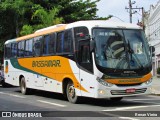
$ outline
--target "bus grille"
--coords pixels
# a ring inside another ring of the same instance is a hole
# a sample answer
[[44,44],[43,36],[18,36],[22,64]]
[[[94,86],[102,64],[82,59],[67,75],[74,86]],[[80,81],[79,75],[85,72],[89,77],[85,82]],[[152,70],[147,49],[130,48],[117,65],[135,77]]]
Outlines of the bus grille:
[[111,90],[111,94],[114,95],[127,95],[136,94],[145,93],[147,89],[148,88],[144,88],[142,89],[136,89],[135,92],[127,93],[126,90]]
[[139,83],[135,84],[114,84],[119,87],[120,87],[133,86],[137,86],[142,84],[143,83]]

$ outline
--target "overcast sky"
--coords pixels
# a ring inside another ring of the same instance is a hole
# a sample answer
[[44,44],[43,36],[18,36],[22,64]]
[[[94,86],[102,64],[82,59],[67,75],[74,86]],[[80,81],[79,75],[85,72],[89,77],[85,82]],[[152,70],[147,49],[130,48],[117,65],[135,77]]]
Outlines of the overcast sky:
[[[128,4],[129,0],[99,0],[101,1],[97,3],[97,7],[99,10],[97,13],[98,16],[101,17],[107,17],[109,15],[113,15],[121,19],[126,22],[129,22],[129,14],[126,9],[124,8],[129,6]],[[132,6],[135,7],[144,7],[145,11],[148,11],[150,7],[151,4],[156,5],[156,3],[160,0],[133,0],[131,1],[136,1],[136,3]],[[138,19],[141,20],[141,15],[140,15],[142,12],[138,10],[136,11],[139,13],[133,14],[133,23],[137,23]]]

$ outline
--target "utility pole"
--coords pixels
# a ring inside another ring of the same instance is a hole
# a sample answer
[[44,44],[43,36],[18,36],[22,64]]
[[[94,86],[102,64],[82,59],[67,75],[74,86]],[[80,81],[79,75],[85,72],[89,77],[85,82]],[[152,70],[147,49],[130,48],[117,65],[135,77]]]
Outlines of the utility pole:
[[132,5],[131,0],[129,0],[129,13],[130,19],[130,23],[132,23]]
[[132,5],[136,3],[135,1],[131,2],[133,1],[129,0],[129,8],[125,7],[125,9],[129,9],[129,13],[130,23],[132,23],[132,14],[134,14],[135,12],[132,13],[132,8],[133,10]]
[[[144,8],[143,7],[137,8],[139,7],[133,8],[132,5],[136,3],[135,1],[131,2],[133,1],[129,0],[129,8],[125,7],[125,9],[127,9],[128,10],[129,9],[130,24],[131,22],[132,24],[132,15],[138,12],[135,10],[141,10],[142,12],[142,23],[144,26]],[[136,11],[133,11],[134,10]]]

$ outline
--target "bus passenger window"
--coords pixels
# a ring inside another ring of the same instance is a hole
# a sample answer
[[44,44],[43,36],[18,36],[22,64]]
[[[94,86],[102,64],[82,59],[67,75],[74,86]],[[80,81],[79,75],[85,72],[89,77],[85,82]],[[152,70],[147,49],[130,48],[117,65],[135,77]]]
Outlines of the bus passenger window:
[[72,37],[72,31],[70,30],[66,30],[68,31],[65,31],[64,37],[64,41],[63,44],[64,42],[64,47],[63,52],[65,53],[72,52],[73,47],[72,46],[72,40],[73,42]]
[[55,53],[55,40],[56,40],[55,36],[56,38],[55,33],[54,33],[50,35],[49,46],[48,50],[49,54],[51,54]]
[[40,56],[41,54],[41,49],[42,43],[41,45],[43,37],[41,36],[38,37],[34,38],[33,49],[35,57],[36,56]]
[[32,56],[33,54],[32,55],[33,50],[32,52],[33,44],[32,45],[33,41],[32,39],[28,40],[27,39],[25,46],[25,56]]
[[44,37],[43,48],[43,53],[44,55],[48,55],[49,53],[49,45],[50,37],[51,36],[47,35]]
[[61,32],[57,34],[57,38],[56,47],[56,52],[58,53],[62,53],[63,51],[63,46],[64,42],[63,44],[64,38],[64,32]]
[[23,57],[24,55],[24,41],[22,41],[18,43],[18,57]]
[[5,44],[5,58],[10,58],[11,56],[11,44],[7,44],[6,46]]
[[17,43],[12,43],[11,46],[11,57],[17,57]]

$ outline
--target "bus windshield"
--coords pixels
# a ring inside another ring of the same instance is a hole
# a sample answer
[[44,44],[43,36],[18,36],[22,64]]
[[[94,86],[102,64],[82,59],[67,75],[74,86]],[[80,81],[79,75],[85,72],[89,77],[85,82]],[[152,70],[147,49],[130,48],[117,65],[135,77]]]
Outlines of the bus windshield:
[[93,37],[95,41],[96,45],[95,52],[95,57],[96,63],[97,65],[105,68],[118,69],[137,69],[144,68],[150,66],[151,62],[150,56],[149,47],[145,38],[144,35],[143,31],[138,29],[117,29],[99,28],[94,28],[93,31]]

